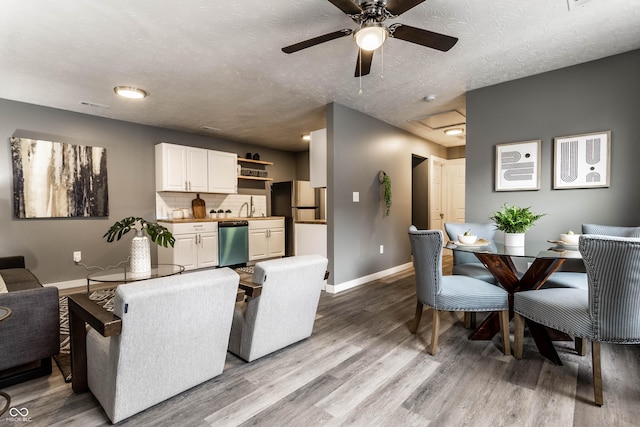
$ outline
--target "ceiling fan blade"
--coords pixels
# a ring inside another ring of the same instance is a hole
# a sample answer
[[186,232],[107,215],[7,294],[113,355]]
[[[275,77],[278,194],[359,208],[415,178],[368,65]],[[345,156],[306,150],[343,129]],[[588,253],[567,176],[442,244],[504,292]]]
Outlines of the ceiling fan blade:
[[345,14],[350,15],[357,15],[362,12],[362,8],[351,0],[329,0],[332,4],[342,10]]
[[391,0],[386,6],[386,10],[390,12],[393,15],[397,16],[407,11],[425,1],[426,0]]
[[282,52],[289,54],[323,43],[329,41],[342,37],[350,35],[354,32],[350,29],[343,29],[338,31],[337,31],[320,36],[310,39],[282,48]]
[[457,42],[458,38],[445,35],[414,27],[401,24],[395,24],[389,27],[390,36],[399,39],[435,49],[445,52],[451,49]]
[[355,74],[354,76],[357,77],[368,75],[370,72],[373,55],[375,51],[370,51],[359,49],[359,53],[357,58]]

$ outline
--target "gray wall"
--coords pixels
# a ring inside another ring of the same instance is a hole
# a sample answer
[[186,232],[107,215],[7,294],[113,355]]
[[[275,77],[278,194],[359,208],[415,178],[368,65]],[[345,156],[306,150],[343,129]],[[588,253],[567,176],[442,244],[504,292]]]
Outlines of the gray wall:
[[[327,105],[328,183],[327,197],[328,201],[328,253],[330,261],[330,283],[339,284],[410,262],[410,250],[407,233],[411,220],[411,195],[412,153],[425,157],[435,156],[446,158],[447,153],[444,147],[424,140],[388,124],[339,104],[334,103]],[[383,187],[378,180],[378,170],[384,170],[392,178],[392,206],[390,216],[384,216]],[[360,203],[352,203],[352,194],[355,190],[360,193]],[[379,253],[379,245],[384,245],[384,254]]]
[[[484,221],[504,203],[532,206],[534,211],[548,214],[528,233],[542,239],[553,238],[569,229],[580,230],[581,223],[598,223],[616,225],[640,225],[640,192],[636,189],[640,178],[640,168],[637,163],[640,156],[640,50],[571,67],[472,91],[467,94],[466,199],[466,216],[468,221]],[[553,137],[611,130],[611,179],[609,188],[587,189],[553,190]],[[495,144],[542,139],[541,187],[540,191],[512,192],[494,192]]]
[[[127,216],[141,216],[148,219],[155,218],[155,190],[154,145],[161,141],[238,153],[243,158],[246,152],[260,153],[261,159],[275,162],[274,166],[269,166],[269,176],[278,181],[296,179],[296,154],[198,135],[107,119],[0,99],[0,135],[3,135],[0,150],[0,242],[0,256],[24,254],[28,266],[43,283],[53,283],[83,278],[87,272],[72,262],[72,251],[82,250],[83,263],[104,266],[115,264],[128,257],[128,239],[109,244],[101,237],[115,221]],[[105,147],[108,155],[109,218],[35,219],[13,219],[12,196],[13,192],[10,136],[34,137],[62,142]],[[243,192],[264,192],[264,190],[246,190]]]

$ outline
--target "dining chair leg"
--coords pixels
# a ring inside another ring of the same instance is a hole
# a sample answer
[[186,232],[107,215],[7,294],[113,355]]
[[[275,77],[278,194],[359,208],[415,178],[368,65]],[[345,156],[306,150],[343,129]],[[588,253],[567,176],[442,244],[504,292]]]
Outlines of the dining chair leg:
[[467,329],[475,329],[476,325],[476,313],[474,312],[464,312],[464,327]]
[[509,323],[509,310],[504,310],[499,313],[501,336],[503,348],[503,352],[506,356],[511,354],[510,342]]
[[438,343],[438,339],[440,322],[440,318],[439,311],[433,308],[432,336],[431,343],[430,342],[429,353],[435,356]]
[[600,342],[592,341],[592,354],[593,376],[594,396],[595,404],[599,406],[603,405],[602,377],[601,365]]
[[585,339],[576,337],[575,340],[575,349],[578,355],[583,356],[585,356],[587,351],[587,340]]
[[417,304],[413,325],[411,326],[410,331],[412,334],[416,334],[418,329],[422,314],[423,310],[423,304],[419,301],[418,300]]
[[524,326],[524,319],[519,313],[514,313],[514,357],[521,360],[523,352]]

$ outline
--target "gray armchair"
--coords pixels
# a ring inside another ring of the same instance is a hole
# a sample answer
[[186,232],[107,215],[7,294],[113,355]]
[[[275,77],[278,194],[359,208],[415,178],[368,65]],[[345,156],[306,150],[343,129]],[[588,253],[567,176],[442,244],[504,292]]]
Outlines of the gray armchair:
[[[467,253],[459,251],[453,251],[453,268],[452,273],[455,275],[462,275],[471,277],[482,280],[489,283],[496,284],[497,280],[479,260],[473,253]],[[488,241],[493,241],[495,236],[496,228],[493,222],[485,223],[445,223],[444,227],[450,241],[458,241],[458,234],[463,234],[469,230],[471,234]]]
[[236,304],[229,346],[229,351],[248,362],[252,361],[311,336],[328,261],[321,255],[302,255],[260,262],[255,265],[253,282],[262,286],[260,296],[248,298],[247,302],[240,302]]
[[556,329],[582,340],[586,339],[592,341],[592,355],[594,396],[596,405],[603,405],[602,381],[600,353],[600,342],[608,342],[618,344],[640,344],[640,251],[640,238],[626,238],[609,236],[583,235],[580,239],[579,247],[587,270],[588,280],[588,290],[565,288],[518,292],[514,296],[515,328],[515,355],[518,359],[522,357],[523,347],[524,317],[536,323]]
[[[90,329],[86,338],[86,374],[89,388],[100,403],[111,421],[115,423],[223,373],[235,301],[238,288],[239,276],[228,268],[212,270],[204,270],[123,285],[116,289],[113,315],[121,324],[121,332],[117,335],[106,337],[94,329]],[[98,306],[75,308],[74,300],[70,298],[70,307],[74,313],[83,309],[89,313],[101,310]],[[72,348],[74,360],[79,357],[83,349]],[[75,320],[71,318],[72,334],[77,333],[74,329]]]
[[0,324],[0,387],[4,387],[51,373],[51,356],[58,354],[60,345],[59,332],[59,306],[58,289],[54,287],[43,287],[35,276],[26,268],[23,256],[0,257],[0,275],[6,284],[8,292],[0,294],[0,305],[12,309],[12,315]]
[[417,304],[415,317],[411,332],[416,334],[425,304],[433,309],[433,319],[432,336],[429,352],[433,356],[436,352],[439,330],[439,311],[487,312],[500,311],[500,327],[504,355],[510,354],[509,327],[509,310],[508,293],[503,289],[479,279],[461,275],[442,276],[442,250],[444,241],[442,232],[438,230],[418,230],[412,225],[409,229],[409,236],[413,253],[413,262],[415,270]]

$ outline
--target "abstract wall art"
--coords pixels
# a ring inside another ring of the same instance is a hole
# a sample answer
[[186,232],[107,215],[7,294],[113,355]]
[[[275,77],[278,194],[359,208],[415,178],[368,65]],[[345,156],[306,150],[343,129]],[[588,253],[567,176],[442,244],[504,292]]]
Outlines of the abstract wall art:
[[108,215],[107,158],[105,148],[87,146],[41,140],[22,138],[11,138],[11,147],[13,170],[13,189],[14,217],[19,218],[103,217]]
[[558,137],[554,138],[554,189],[609,187],[610,165],[610,153],[611,131],[604,131],[595,133]]
[[496,144],[495,191],[509,191],[540,190],[540,160],[541,140],[528,141],[502,144]]

